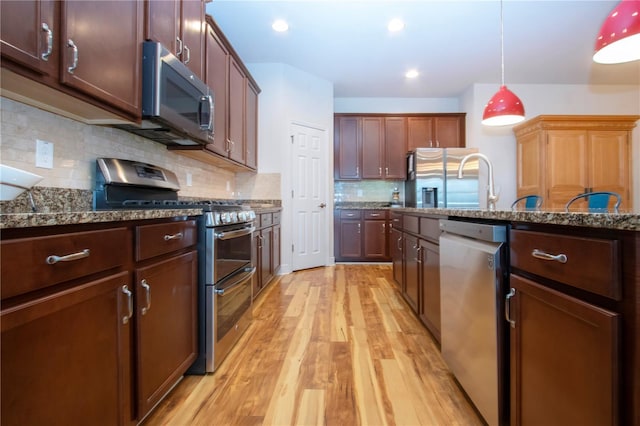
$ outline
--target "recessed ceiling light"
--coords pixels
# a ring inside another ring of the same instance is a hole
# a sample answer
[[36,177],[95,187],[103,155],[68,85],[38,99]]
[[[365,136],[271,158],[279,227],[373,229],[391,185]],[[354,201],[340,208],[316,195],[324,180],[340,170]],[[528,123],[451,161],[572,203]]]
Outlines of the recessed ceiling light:
[[396,32],[401,31],[404,27],[404,23],[401,19],[397,18],[393,18],[388,24],[388,27],[387,27],[390,32]]
[[281,19],[277,19],[279,20],[274,21],[272,25],[272,29],[278,32],[283,32],[287,31],[289,27],[287,22]]
[[415,69],[410,69],[412,70],[408,70],[405,75],[406,78],[416,78],[419,74],[419,72]]

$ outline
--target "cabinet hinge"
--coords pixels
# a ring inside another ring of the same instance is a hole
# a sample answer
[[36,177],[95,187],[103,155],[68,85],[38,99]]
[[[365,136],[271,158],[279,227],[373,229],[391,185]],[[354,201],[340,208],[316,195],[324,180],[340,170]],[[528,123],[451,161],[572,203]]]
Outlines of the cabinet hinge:
[[294,198],[294,190],[291,190],[291,197]]
[[291,247],[292,249],[292,253],[294,253],[294,245],[293,243]]
[[291,135],[290,137],[291,139],[291,143],[294,144],[294,135]]

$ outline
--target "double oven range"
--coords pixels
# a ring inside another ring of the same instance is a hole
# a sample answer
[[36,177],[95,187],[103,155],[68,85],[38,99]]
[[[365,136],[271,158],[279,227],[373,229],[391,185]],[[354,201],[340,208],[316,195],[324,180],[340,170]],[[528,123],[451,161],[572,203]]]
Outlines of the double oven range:
[[252,280],[255,270],[251,259],[255,214],[249,207],[229,202],[210,200],[187,201],[178,199],[179,184],[176,175],[171,171],[145,163],[111,158],[99,158],[97,162],[94,201],[94,210],[129,209],[197,209],[201,211],[198,221],[198,321],[199,355],[187,373],[194,374],[204,374],[215,370],[251,323]]

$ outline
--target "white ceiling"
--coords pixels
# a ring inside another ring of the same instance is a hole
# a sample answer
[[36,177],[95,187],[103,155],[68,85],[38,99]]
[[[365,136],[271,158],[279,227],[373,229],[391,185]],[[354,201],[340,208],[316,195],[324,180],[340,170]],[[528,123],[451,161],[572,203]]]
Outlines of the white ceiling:
[[[424,0],[315,0],[214,0],[206,5],[207,13],[212,15],[245,63],[284,63],[334,83],[334,97],[425,97],[430,98],[457,97],[475,83],[499,84],[501,77],[500,41],[500,2],[495,0],[452,0],[446,1]],[[619,0],[570,0],[560,1],[538,0],[505,0],[503,5],[504,19],[505,84],[640,84],[640,61],[615,65],[597,65],[591,59],[596,36],[604,19],[615,6]],[[385,26],[391,18],[402,18],[406,24],[404,31],[398,34],[389,34]],[[277,18],[287,19],[290,27],[288,33],[275,33],[270,24]],[[407,80],[403,75],[409,68],[417,68],[421,74],[415,80]]]

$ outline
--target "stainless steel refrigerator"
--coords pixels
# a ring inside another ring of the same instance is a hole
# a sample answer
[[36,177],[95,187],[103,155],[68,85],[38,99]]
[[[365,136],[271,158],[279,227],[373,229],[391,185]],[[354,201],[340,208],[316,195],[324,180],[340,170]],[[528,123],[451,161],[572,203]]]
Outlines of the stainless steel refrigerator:
[[405,207],[467,209],[479,207],[479,163],[477,158],[471,159],[464,164],[463,179],[458,179],[458,169],[463,157],[471,153],[479,152],[476,148],[419,148],[407,154],[407,179],[405,183]]

